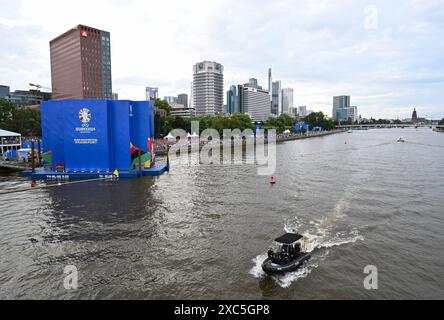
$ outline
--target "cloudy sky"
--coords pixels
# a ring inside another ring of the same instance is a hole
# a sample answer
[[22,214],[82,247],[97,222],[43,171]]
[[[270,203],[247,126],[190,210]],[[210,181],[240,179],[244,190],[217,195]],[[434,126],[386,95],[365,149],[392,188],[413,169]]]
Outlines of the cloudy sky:
[[50,87],[49,41],[80,23],[111,32],[113,89],[123,99],[144,99],[144,86],[159,86],[161,96],[189,93],[192,79],[192,65],[202,60],[210,60],[222,63],[225,68],[225,86],[247,82],[249,77],[255,77],[266,88],[267,67],[272,66],[274,78],[282,81],[284,87],[292,87],[295,91],[295,106],[304,105],[313,110],[321,110],[331,115],[332,96],[345,94],[352,96],[352,105],[357,105],[362,116],[401,118],[410,117],[414,106],[419,110],[419,116],[444,118],[444,0],[361,1],[357,0],[287,0],[279,1],[261,0],[179,1],[113,0],[76,1],[22,0],[14,1],[0,0],[0,84],[10,85],[12,89],[27,89],[29,81]]

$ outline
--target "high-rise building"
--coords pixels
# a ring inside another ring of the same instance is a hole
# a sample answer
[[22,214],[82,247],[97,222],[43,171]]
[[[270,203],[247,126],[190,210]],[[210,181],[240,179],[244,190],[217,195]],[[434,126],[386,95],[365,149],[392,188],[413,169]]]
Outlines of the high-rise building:
[[195,104],[194,103],[194,95],[193,93],[194,89],[193,82],[191,82],[190,100],[189,106],[192,108],[194,108]]
[[342,108],[349,108],[350,106],[350,96],[335,96],[333,99],[333,105],[332,118],[334,119],[338,119],[337,110],[337,109]]
[[170,105],[178,103],[178,101],[177,97],[173,96],[165,96],[164,99],[167,103],[168,101],[168,105],[169,103]]
[[7,99],[10,93],[10,88],[9,86],[1,85],[0,86],[0,99]]
[[272,102],[271,113],[278,115],[282,114],[282,94],[281,81],[276,81],[272,83]]
[[307,107],[305,106],[299,106],[298,109],[298,115],[301,117],[306,117],[307,115]]
[[118,93],[112,93],[112,100],[119,100],[118,95]]
[[298,108],[296,107],[291,107],[289,110],[289,114],[293,116],[298,116]]
[[156,87],[146,87],[145,92],[146,90],[146,100],[149,101],[156,101],[154,100],[159,99],[159,89]]
[[256,86],[258,86],[258,80],[255,78],[250,78],[249,81],[249,85],[254,86],[258,87]]
[[186,108],[188,108],[188,95],[186,94],[179,94],[177,99],[177,103],[182,105]]
[[239,113],[243,113],[245,112],[244,103],[243,105],[244,93],[244,86],[242,85],[238,85],[237,88],[237,105],[238,111]]
[[358,107],[356,106],[350,106],[352,107],[348,108],[348,119],[352,119],[351,120],[353,123],[358,121]]
[[269,92],[263,89],[259,86],[254,86],[247,84],[243,86],[242,95],[242,106],[243,112],[247,113],[250,117],[252,121],[267,121],[270,115],[270,109]]
[[110,33],[79,24],[78,26],[70,30],[50,41],[51,73],[53,97],[54,100],[67,99],[112,99],[111,59],[110,48]]
[[339,121],[348,121],[349,117],[349,109],[351,108],[339,108],[337,109],[336,110],[336,117],[335,119]]
[[270,67],[268,70],[268,89],[270,97],[270,103],[272,103],[272,91],[273,87],[272,74],[272,70]]
[[208,115],[223,114],[223,92],[224,80],[223,75],[224,67],[220,64],[216,62],[204,61],[193,66],[193,101],[195,110],[197,115]]
[[237,90],[238,87],[234,85],[232,85],[231,87],[230,85],[230,90],[227,91],[227,104],[226,113],[231,114],[235,113],[240,112],[239,105],[239,98]]
[[293,107],[294,94],[294,90],[291,88],[285,88],[283,89],[282,90],[282,113],[286,114],[290,114],[290,109],[294,108]]
[[358,121],[358,108],[355,106],[350,106],[350,100],[351,102],[350,96],[337,96],[333,98],[333,107],[332,118],[335,120],[342,121],[346,121],[350,120],[354,122]]

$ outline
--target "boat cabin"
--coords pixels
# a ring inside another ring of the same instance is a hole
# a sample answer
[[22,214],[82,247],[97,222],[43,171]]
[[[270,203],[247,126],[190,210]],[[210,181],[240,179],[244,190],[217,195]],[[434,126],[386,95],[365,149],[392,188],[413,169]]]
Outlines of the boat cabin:
[[275,238],[275,243],[273,247],[268,252],[268,256],[273,262],[277,263],[282,262],[293,259],[299,255],[304,252],[304,238],[302,235],[294,233],[288,233],[276,239]]

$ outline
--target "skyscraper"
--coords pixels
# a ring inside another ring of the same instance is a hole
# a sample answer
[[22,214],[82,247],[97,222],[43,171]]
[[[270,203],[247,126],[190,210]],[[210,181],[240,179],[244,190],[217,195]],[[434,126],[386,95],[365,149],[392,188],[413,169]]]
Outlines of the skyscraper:
[[270,103],[272,100],[272,88],[273,84],[272,79],[272,70],[270,67],[268,70],[268,89],[270,97]]
[[165,100],[168,104],[172,105],[170,104],[174,104],[178,103],[177,101],[177,97],[173,96],[165,96],[164,98],[164,102]]
[[256,86],[249,84],[242,85],[242,98],[241,103],[243,112],[247,113],[250,117],[252,121],[267,121],[270,115],[270,109],[269,92],[256,85]]
[[298,115],[301,117],[306,117],[307,115],[307,107],[305,106],[299,106],[298,109]]
[[258,84],[258,80],[255,78],[250,78],[249,80],[249,84],[253,86],[256,86],[257,88]]
[[70,30],[50,41],[51,72],[53,100],[68,99],[112,99],[111,61],[110,46],[110,33],[79,24],[78,26]]
[[240,112],[239,107],[239,97],[237,93],[237,86],[233,85],[231,87],[230,85],[230,90],[227,91],[227,107],[226,112],[229,114]]
[[350,106],[350,96],[335,96],[333,99],[333,105],[332,118],[334,119],[338,119],[337,110],[337,109],[344,108],[349,108]]
[[0,86],[0,99],[7,99],[10,93],[10,88],[9,86],[1,85]]
[[272,83],[272,106],[271,113],[278,115],[282,114],[282,94],[281,81],[276,81]]
[[216,62],[204,61],[193,66],[193,97],[194,107],[197,115],[208,115],[223,114],[223,90],[224,82],[223,73],[224,69],[222,65]]
[[177,99],[177,103],[182,105],[186,108],[188,108],[188,95],[186,94],[179,94]]
[[146,100],[149,101],[156,101],[154,100],[159,99],[159,93],[158,95],[159,89],[156,87],[146,87]]
[[293,108],[294,92],[295,91],[291,88],[286,88],[282,89],[282,113],[286,114],[290,114],[290,109]]

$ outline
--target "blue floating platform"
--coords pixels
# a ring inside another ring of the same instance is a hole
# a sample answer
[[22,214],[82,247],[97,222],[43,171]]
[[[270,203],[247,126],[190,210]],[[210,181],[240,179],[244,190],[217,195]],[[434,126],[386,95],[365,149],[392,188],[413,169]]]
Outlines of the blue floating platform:
[[[56,172],[48,170],[44,170],[43,168],[37,168],[34,173],[28,170],[21,172],[22,176],[29,177],[34,180],[73,180],[96,179],[115,179],[113,172],[103,171],[95,171],[73,172]],[[141,170],[119,171],[119,177],[124,179],[128,178],[135,178],[143,176],[159,176],[170,170],[167,164],[155,164],[152,168],[146,169]]]

